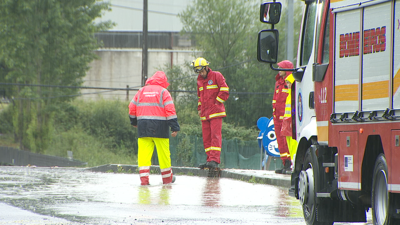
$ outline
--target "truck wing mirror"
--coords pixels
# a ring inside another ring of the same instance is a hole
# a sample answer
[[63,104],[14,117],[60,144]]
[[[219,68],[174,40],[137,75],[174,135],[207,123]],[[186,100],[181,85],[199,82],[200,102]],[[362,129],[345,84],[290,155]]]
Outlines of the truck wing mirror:
[[280,2],[265,2],[267,3],[262,3],[260,7],[260,21],[264,23],[275,24],[277,24],[280,20],[281,10],[282,6]]
[[271,63],[277,63],[278,51],[279,34],[278,30],[263,30],[261,31],[260,31],[258,36],[257,51],[257,57],[258,61],[262,62]]

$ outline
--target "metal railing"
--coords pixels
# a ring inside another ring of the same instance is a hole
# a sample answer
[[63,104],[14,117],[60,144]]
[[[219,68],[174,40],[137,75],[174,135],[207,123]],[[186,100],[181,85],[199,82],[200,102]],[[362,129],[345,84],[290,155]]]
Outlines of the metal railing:
[[23,166],[32,165],[42,167],[52,167],[56,166],[61,167],[75,167],[86,166],[88,163],[77,160],[60,157],[55,156],[45,155],[19,150],[15,148],[9,147],[0,146],[0,165],[8,165]]

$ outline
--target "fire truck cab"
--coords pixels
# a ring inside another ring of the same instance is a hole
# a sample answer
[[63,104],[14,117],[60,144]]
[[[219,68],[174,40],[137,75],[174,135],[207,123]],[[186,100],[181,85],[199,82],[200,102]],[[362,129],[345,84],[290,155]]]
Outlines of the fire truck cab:
[[[366,222],[366,212],[371,208],[373,223],[381,225],[400,224],[400,62],[400,0],[303,0],[304,8],[297,55],[296,67],[293,72],[296,81],[292,88],[292,105],[293,137],[299,142],[291,176],[292,186],[288,193],[301,201],[305,220],[308,225],[332,224],[336,222]],[[270,63],[272,69],[279,70],[273,66],[278,60],[279,31],[274,29],[274,24],[279,22],[282,4],[274,1],[260,4],[260,21],[271,24],[271,29],[259,31],[257,59],[261,62]]]

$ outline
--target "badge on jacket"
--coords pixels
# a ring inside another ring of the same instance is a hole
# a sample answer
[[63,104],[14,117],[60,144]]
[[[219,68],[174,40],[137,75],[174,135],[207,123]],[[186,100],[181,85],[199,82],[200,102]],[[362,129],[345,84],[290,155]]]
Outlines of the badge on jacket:
[[210,80],[208,82],[209,85],[213,84],[213,82],[214,81]]

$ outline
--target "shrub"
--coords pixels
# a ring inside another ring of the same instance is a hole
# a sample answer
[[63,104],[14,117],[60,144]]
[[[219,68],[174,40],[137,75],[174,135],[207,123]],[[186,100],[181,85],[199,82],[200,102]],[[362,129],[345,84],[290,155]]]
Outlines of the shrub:
[[11,133],[13,132],[12,115],[12,105],[10,104],[5,105],[0,103],[2,107],[0,109],[0,133]]
[[[112,152],[117,153],[137,154],[137,129],[131,126],[130,123],[128,111],[128,103],[115,100],[113,101],[99,100],[94,102],[82,101],[76,101],[75,104],[79,111],[79,121],[81,121],[82,127],[89,134],[99,138]],[[125,150],[121,152],[122,148]]]

